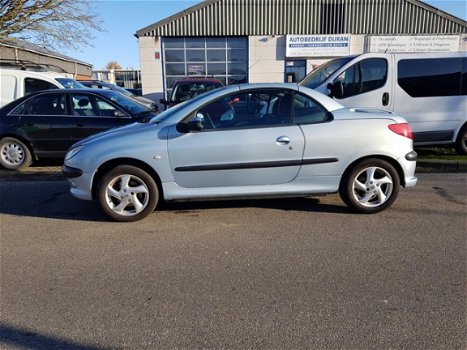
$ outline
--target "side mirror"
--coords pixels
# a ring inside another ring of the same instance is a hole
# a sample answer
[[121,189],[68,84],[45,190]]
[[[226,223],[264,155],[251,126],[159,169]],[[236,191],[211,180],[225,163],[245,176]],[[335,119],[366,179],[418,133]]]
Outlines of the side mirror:
[[199,131],[203,130],[204,128],[204,124],[205,116],[201,113],[197,113],[195,117],[190,121],[189,120],[189,124],[192,130]]
[[115,110],[114,113],[113,113],[116,118],[124,118],[128,116],[123,112],[119,110]]
[[177,130],[181,133],[188,133],[191,131],[200,131],[204,129],[204,124],[203,126],[205,116],[201,113],[197,113],[197,114],[194,118],[189,121],[185,123],[181,123],[177,124]]
[[168,105],[169,103],[170,102],[163,98],[159,100],[160,103],[164,105]]
[[329,96],[332,97],[339,99],[342,99],[344,96],[344,87],[341,81],[336,81],[333,83],[329,83],[327,86],[327,87],[329,91]]
[[334,98],[334,85],[331,83],[329,83],[327,84],[328,96],[332,98],[333,96]]

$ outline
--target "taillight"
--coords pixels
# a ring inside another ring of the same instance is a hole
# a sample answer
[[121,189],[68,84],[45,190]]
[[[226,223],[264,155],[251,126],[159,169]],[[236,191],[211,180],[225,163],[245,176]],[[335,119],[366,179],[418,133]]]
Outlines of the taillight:
[[387,127],[392,131],[397,134],[408,138],[413,140],[413,134],[410,125],[406,123],[401,123],[397,124],[392,124]]

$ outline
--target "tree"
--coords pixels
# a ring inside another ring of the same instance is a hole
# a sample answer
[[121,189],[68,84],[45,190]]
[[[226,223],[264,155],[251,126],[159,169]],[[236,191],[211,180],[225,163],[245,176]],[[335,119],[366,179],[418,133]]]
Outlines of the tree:
[[0,0],[0,38],[7,38],[12,37],[25,40],[52,49],[77,49],[81,46],[90,46],[93,38],[91,34],[93,30],[102,31],[101,23],[94,11],[94,5],[92,0]]
[[112,62],[107,63],[106,67],[104,68],[109,70],[114,69],[112,70],[118,69],[122,69],[122,68],[118,62],[114,61],[110,61]]

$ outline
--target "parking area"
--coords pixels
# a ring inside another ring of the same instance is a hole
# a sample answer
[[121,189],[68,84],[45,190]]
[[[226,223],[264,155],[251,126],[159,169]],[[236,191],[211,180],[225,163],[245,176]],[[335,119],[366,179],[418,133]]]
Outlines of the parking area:
[[79,201],[70,196],[67,183],[56,174],[49,176],[24,174],[20,177],[0,180],[1,298],[0,344],[2,348],[75,349],[132,348],[275,348],[367,349],[371,348],[446,349],[465,349],[465,324],[467,189],[465,174],[419,174],[419,184],[413,189],[402,191],[397,201],[390,209],[375,215],[357,215],[349,212],[337,195],[313,198],[167,204],[143,221],[127,224],[109,222],[96,203]]

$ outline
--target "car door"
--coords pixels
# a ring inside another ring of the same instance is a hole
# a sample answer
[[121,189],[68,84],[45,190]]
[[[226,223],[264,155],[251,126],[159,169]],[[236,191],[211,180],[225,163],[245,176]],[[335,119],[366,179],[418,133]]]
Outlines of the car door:
[[382,56],[374,55],[371,57],[365,57],[359,60],[353,61],[354,63],[341,72],[333,81],[332,95],[337,101],[347,107],[362,107],[375,108],[385,110],[391,110],[393,103],[393,89],[392,85],[393,77],[389,68],[391,67],[390,56]]
[[175,181],[179,186],[191,188],[208,187],[243,186],[284,184],[293,180],[299,172],[304,146],[304,137],[298,126],[292,124],[292,93],[281,89],[253,90],[228,95],[203,107],[177,126],[173,126],[169,132],[168,149],[171,168]]
[[127,124],[133,122],[133,118],[123,111],[102,97],[92,93],[77,92],[75,93],[69,93],[70,109],[75,121],[75,127],[72,133],[72,138],[74,142],[78,141],[93,134],[115,127]]
[[33,145],[35,154],[55,157],[62,156],[72,144],[70,132],[70,121],[66,113],[66,100],[64,92],[45,92],[34,96],[24,103],[24,108],[22,108],[18,124],[17,132],[29,141]]

